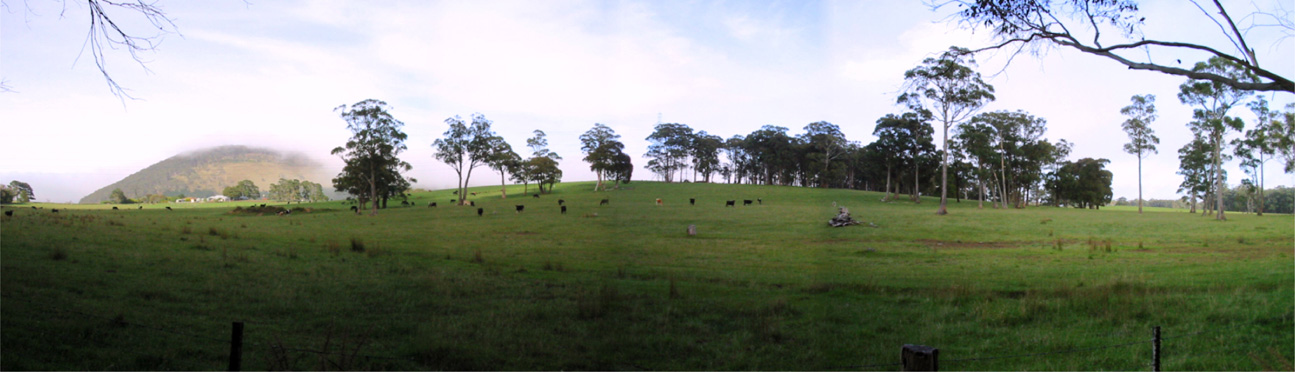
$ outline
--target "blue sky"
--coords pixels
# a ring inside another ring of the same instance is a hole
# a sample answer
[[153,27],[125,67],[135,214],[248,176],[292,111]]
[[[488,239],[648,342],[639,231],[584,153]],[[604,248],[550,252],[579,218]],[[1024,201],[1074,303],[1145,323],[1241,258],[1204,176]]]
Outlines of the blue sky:
[[[903,110],[893,104],[905,70],[952,45],[983,46],[989,39],[944,22],[950,9],[935,11],[915,1],[752,2],[748,1],[583,1],[376,2],[304,1],[270,2],[212,1],[159,3],[175,21],[180,34],[167,35],[156,53],[146,54],[148,72],[120,53],[109,55],[111,73],[140,100],[121,102],[109,92],[91,61],[80,54],[87,26],[84,4],[58,1],[34,1],[0,10],[0,76],[16,93],[0,93],[0,130],[6,132],[5,153],[25,155],[0,163],[0,181],[18,179],[32,183],[41,201],[73,201],[102,186],[177,153],[208,146],[242,144],[301,151],[336,166],[327,152],[349,136],[332,108],[370,98],[386,100],[410,136],[405,156],[422,188],[448,188],[457,180],[448,167],[432,159],[431,143],[445,131],[444,118],[478,112],[495,121],[495,129],[518,149],[535,128],[548,132],[551,148],[562,155],[566,182],[593,179],[579,153],[578,136],[598,122],[616,129],[640,166],[650,128],[661,118],[725,137],[749,133],[768,123],[799,131],[810,122],[825,120],[839,125],[850,140],[869,142],[876,118]],[[1126,140],[1118,111],[1135,94],[1157,94],[1161,118],[1152,125],[1162,140],[1159,154],[1144,160],[1144,186],[1147,197],[1176,198],[1177,149],[1189,140],[1190,110],[1174,97],[1183,78],[1130,70],[1107,60],[1066,50],[1053,50],[1041,56],[1022,55],[1003,71],[1003,56],[980,55],[981,70],[997,88],[999,99],[985,110],[1024,110],[1049,120],[1048,139],[1075,142],[1073,157],[1110,158],[1116,196],[1136,197],[1136,159],[1120,150]],[[1193,40],[1228,49],[1217,28],[1187,1],[1144,1],[1147,38]],[[1251,31],[1261,61],[1284,76],[1295,76],[1295,42],[1269,29]],[[1273,161],[1268,168],[1268,186],[1295,184]],[[1156,53],[1156,61],[1200,61],[1200,56]],[[498,182],[483,168],[474,173],[473,185]],[[1293,100],[1290,94],[1267,95],[1278,107]],[[1224,2],[1233,9],[1252,10],[1250,2]],[[1230,183],[1239,183],[1241,173],[1233,164]],[[651,179],[651,173],[639,169],[636,179]],[[1244,107],[1231,113],[1248,119]]]

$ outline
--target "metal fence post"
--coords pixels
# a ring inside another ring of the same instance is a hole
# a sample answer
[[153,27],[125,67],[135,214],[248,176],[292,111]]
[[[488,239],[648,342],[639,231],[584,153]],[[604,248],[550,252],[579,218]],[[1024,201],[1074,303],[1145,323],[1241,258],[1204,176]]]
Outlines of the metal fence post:
[[1152,353],[1153,361],[1152,365],[1153,371],[1157,372],[1161,371],[1161,330],[1160,326],[1154,326],[1153,328]]
[[240,322],[233,322],[230,345],[229,362],[229,371],[241,371],[241,359],[243,339],[243,333],[244,323]]

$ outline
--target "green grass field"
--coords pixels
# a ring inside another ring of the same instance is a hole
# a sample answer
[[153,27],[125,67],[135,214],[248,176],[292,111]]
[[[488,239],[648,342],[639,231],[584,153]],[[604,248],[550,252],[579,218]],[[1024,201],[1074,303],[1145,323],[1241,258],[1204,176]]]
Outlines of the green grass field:
[[[901,345],[918,344],[940,348],[941,368],[955,370],[1149,370],[1151,327],[1162,326],[1165,370],[1291,370],[1295,347],[1295,219],[1290,215],[1231,215],[1226,223],[1192,214],[1034,207],[1016,210],[977,209],[974,200],[950,204],[950,216],[934,216],[938,201],[881,203],[879,193],[767,186],[636,182],[619,191],[592,192],[592,183],[560,183],[553,194],[533,199],[510,185],[510,198],[499,200],[499,186],[473,188],[482,217],[471,207],[449,207],[450,190],[415,194],[416,207],[393,206],[374,216],[355,216],[343,202],[307,204],[313,211],[286,216],[230,214],[236,203],[154,206],[114,211],[103,205],[19,205],[0,227],[0,369],[127,370],[226,368],[231,321],[246,322],[243,369],[796,370],[898,369]],[[825,222],[836,214],[835,203],[849,207],[855,218],[875,224],[832,229]],[[971,359],[1054,352],[1049,355],[977,360]],[[557,199],[565,199],[569,213],[558,214]],[[741,200],[758,198],[764,203],[743,207]],[[697,226],[697,237],[684,233],[689,224]]]

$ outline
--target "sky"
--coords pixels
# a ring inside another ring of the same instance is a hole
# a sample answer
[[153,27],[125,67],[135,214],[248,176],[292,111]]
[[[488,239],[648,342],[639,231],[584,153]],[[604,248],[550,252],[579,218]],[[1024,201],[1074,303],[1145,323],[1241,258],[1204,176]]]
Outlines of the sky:
[[[932,9],[918,1],[402,1],[380,2],[328,0],[276,1],[164,1],[157,3],[176,24],[141,66],[122,50],[108,51],[108,72],[137,99],[122,100],[112,94],[85,48],[89,10],[81,2],[5,1],[0,13],[0,78],[11,91],[0,93],[1,181],[22,180],[32,185],[39,201],[73,202],[95,190],[173,155],[210,146],[247,145],[301,152],[339,170],[342,162],[328,153],[350,136],[333,108],[371,98],[386,101],[409,137],[402,158],[412,164],[417,188],[450,188],[458,181],[451,168],[433,158],[432,142],[443,135],[446,118],[480,113],[494,122],[493,129],[527,157],[525,141],[536,128],[547,133],[551,149],[562,156],[563,182],[594,180],[580,152],[578,136],[600,122],[617,131],[637,166],[635,180],[654,179],[644,166],[648,135],[658,121],[684,124],[726,138],[750,133],[767,124],[787,127],[794,136],[810,122],[827,121],[840,126],[847,139],[869,144],[876,119],[905,109],[894,103],[903,85],[903,72],[953,45],[972,47],[990,44],[990,34],[967,31],[948,19],[957,8]],[[1177,199],[1177,150],[1190,140],[1191,109],[1175,97],[1185,78],[1129,69],[1113,61],[1069,50],[1052,49],[1038,55],[980,54],[978,69],[996,89],[997,99],[982,111],[1023,110],[1048,121],[1047,139],[1073,142],[1072,160],[1087,157],[1111,159],[1114,197],[1137,197],[1137,158],[1121,151],[1127,141],[1119,112],[1134,94],[1155,94],[1160,117],[1151,125],[1161,140],[1158,153],[1142,160],[1144,197]],[[1146,38],[1190,41],[1234,51],[1217,26],[1186,0],[1143,1]],[[1262,65],[1284,76],[1295,76],[1295,42],[1276,29],[1259,27],[1246,31]],[[1276,9],[1282,1],[1223,1],[1233,13]],[[1272,160],[1266,166],[1266,187],[1295,184],[1295,179]],[[132,13],[110,9],[126,29],[144,35],[155,34]],[[1158,51],[1148,54],[1157,62],[1190,64],[1206,56]],[[500,176],[484,166],[473,173],[472,185],[498,184]],[[1290,93],[1263,93],[1276,109],[1295,99]],[[1244,177],[1234,161],[1228,165],[1231,185]],[[1254,117],[1243,106],[1229,113],[1249,121]]]

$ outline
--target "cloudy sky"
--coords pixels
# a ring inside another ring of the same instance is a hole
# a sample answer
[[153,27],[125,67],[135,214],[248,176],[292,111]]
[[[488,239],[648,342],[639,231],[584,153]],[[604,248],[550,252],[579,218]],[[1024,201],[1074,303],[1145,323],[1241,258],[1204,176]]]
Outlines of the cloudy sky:
[[[345,124],[331,109],[369,98],[386,100],[409,135],[406,158],[423,188],[447,188],[457,181],[451,169],[433,159],[431,143],[446,130],[445,118],[481,113],[493,121],[495,130],[520,150],[534,129],[547,131],[552,149],[563,156],[564,182],[594,179],[580,155],[577,137],[598,122],[617,130],[640,166],[648,135],[659,118],[725,137],[751,132],[766,124],[788,127],[794,135],[810,122],[825,120],[840,126],[849,139],[869,143],[876,118],[903,110],[894,103],[905,70],[952,45],[979,46],[990,40],[946,22],[951,9],[933,10],[917,1],[453,1],[449,2],[285,1],[160,1],[180,33],[166,35],[155,53],[145,54],[146,70],[121,51],[109,51],[109,72],[139,100],[122,101],[112,94],[84,48],[89,10],[77,1],[6,1],[0,12],[0,77],[13,92],[0,93],[0,125],[5,161],[0,162],[0,182],[17,179],[32,183],[40,201],[73,202],[94,190],[177,153],[215,145],[240,144],[300,151],[340,168],[327,151],[348,139]],[[1048,120],[1047,138],[1074,142],[1072,157],[1111,158],[1115,196],[1137,197],[1136,159],[1120,150],[1126,140],[1119,111],[1134,94],[1156,94],[1161,118],[1152,125],[1161,139],[1160,153],[1144,160],[1144,187],[1147,198],[1176,198],[1177,149],[1190,140],[1190,108],[1179,103],[1175,95],[1184,78],[1127,69],[1109,60],[1066,50],[1054,50],[1040,57],[1022,55],[1004,69],[1005,56],[980,55],[980,69],[997,89],[997,100],[985,110],[1024,110]],[[1195,41],[1233,51],[1216,26],[1186,0],[1145,1],[1147,38]],[[1248,34],[1262,64],[1284,76],[1295,76],[1295,42],[1274,29],[1257,27]],[[1295,180],[1271,161],[1266,184],[1295,184]],[[1182,58],[1184,66],[1204,58],[1200,55],[1156,53],[1151,57],[1162,64]],[[113,12],[130,31],[149,32],[131,13]],[[1294,99],[1291,94],[1264,94],[1277,108]],[[1236,12],[1252,12],[1251,1],[1225,1]],[[482,167],[472,184],[498,182]],[[1280,1],[1255,0],[1260,8],[1273,9]],[[635,179],[651,179],[652,174],[640,168]],[[1252,115],[1243,108],[1231,112],[1248,120]],[[1232,184],[1243,174],[1232,164]]]

